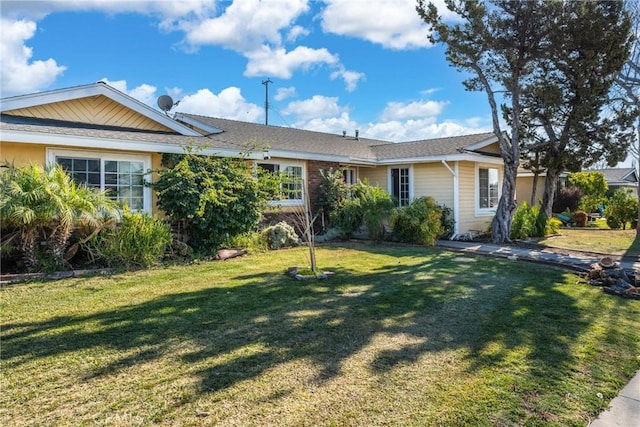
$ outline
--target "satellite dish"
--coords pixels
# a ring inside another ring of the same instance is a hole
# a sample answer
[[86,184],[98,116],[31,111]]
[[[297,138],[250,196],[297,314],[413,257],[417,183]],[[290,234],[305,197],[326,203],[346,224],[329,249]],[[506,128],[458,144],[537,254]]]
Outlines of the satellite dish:
[[171,110],[174,105],[173,99],[168,95],[162,95],[157,99],[157,103],[160,109],[167,113]]

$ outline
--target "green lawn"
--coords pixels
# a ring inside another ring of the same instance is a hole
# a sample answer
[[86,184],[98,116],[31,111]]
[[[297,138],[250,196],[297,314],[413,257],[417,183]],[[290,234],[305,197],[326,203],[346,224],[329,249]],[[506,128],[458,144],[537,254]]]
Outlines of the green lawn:
[[606,225],[605,220],[598,220],[595,227],[575,228],[562,228],[557,235],[547,237],[539,241],[540,244],[551,247],[591,252],[614,255],[640,255],[640,239],[635,238],[637,233],[635,229],[619,230],[614,230],[603,228],[602,224]]
[[348,244],[322,247],[317,252],[319,265],[338,274],[325,280],[297,281],[283,273],[288,266],[307,264],[305,247],[230,259],[116,275],[13,286],[0,290],[1,362],[0,425],[81,425],[368,426],[375,425],[464,426],[584,426],[605,408],[640,366],[640,302],[608,295],[564,270],[501,259],[478,258],[432,248],[383,245]]

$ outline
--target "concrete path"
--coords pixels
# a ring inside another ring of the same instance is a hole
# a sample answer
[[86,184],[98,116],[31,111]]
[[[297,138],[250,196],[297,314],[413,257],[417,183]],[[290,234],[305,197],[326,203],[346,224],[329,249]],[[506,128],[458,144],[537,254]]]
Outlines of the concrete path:
[[[535,249],[513,246],[505,246],[479,242],[468,241],[455,241],[443,240],[437,242],[437,246],[447,249],[467,253],[472,253],[481,255],[502,257],[508,259],[542,263],[566,268],[576,271],[588,271],[591,265],[599,261],[603,257],[590,254],[585,254],[573,251],[559,251],[542,248]],[[610,403],[609,407],[587,426],[589,427],[640,427],[640,371],[638,371],[625,388]],[[636,257],[631,258],[611,256],[624,268],[640,272],[640,260]]]

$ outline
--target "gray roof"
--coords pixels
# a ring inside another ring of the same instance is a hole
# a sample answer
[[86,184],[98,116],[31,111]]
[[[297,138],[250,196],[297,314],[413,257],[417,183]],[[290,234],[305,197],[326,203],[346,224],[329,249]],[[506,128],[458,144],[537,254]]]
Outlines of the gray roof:
[[99,126],[90,124],[13,116],[5,114],[0,115],[0,129],[113,140],[149,143],[160,145],[160,151],[175,152],[176,148],[191,144],[207,146],[215,150],[243,151],[247,149],[247,144],[253,144],[257,150],[267,146],[274,156],[288,156],[303,159],[321,158],[325,156],[337,157],[354,162],[372,162],[399,159],[427,159],[428,157],[458,154],[468,147],[497,140],[493,133],[489,133],[398,143],[373,139],[311,131],[287,127],[271,126],[260,124],[181,113],[181,115],[223,131],[197,137],[167,132],[155,132],[109,126]]
[[638,183],[638,177],[635,168],[606,168],[602,169],[591,170],[591,172],[599,172],[603,173],[606,181],[609,185],[614,184],[619,184],[617,185],[633,183]]
[[267,144],[270,149],[305,153],[339,155],[371,160],[403,159],[458,154],[465,148],[492,139],[498,140],[492,132],[470,135],[397,143],[373,139],[325,133],[286,127],[273,126],[188,114],[184,115],[207,124],[224,132],[207,136],[212,140],[236,144],[242,144],[248,141],[255,141],[260,144]]

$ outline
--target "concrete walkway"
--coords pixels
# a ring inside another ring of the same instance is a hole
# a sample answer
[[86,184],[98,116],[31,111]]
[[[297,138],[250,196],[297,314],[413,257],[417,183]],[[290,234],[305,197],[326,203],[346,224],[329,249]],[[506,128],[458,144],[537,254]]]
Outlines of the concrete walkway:
[[[591,265],[598,262],[602,257],[591,254],[587,254],[574,251],[560,251],[543,248],[535,249],[515,246],[511,246],[469,241],[455,241],[443,240],[437,242],[437,246],[445,249],[488,256],[495,256],[509,259],[543,263],[557,266],[581,272],[588,271]],[[610,403],[609,407],[604,411],[593,421],[587,427],[640,427],[640,371],[638,371],[625,388]],[[640,259],[636,257],[611,257],[619,263],[622,268],[629,269],[640,272]]]

